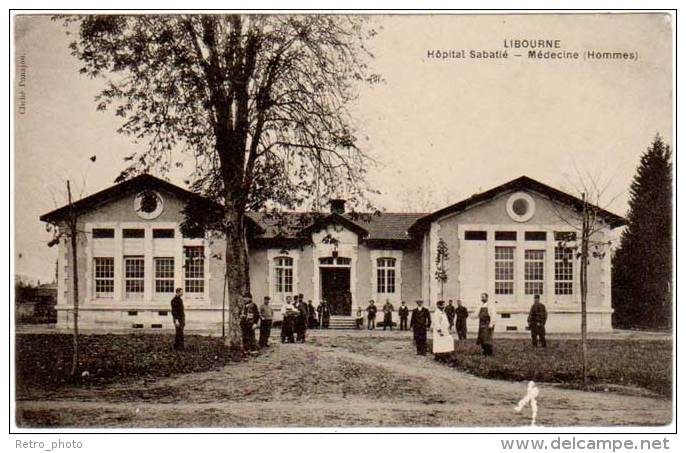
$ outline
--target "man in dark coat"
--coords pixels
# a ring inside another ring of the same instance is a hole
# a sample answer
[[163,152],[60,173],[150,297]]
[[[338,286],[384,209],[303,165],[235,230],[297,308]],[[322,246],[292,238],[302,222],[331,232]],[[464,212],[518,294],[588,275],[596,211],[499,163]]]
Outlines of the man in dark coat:
[[184,338],[185,316],[184,304],[182,298],[183,292],[183,288],[177,288],[174,296],[171,302],[171,311],[175,328],[175,340],[173,348],[178,351],[184,350]]
[[273,319],[273,310],[270,304],[270,297],[265,295],[263,304],[260,308],[260,324],[259,347],[268,347],[269,340]]
[[463,305],[461,300],[457,300],[457,306],[455,310],[455,328],[458,335],[458,339],[463,340],[467,339],[467,320],[469,313],[467,309]]
[[367,319],[368,321],[367,326],[368,330],[374,330],[375,328],[376,320],[377,308],[374,303],[374,300],[370,300],[367,309],[366,308],[367,314]]
[[415,343],[418,355],[427,355],[427,331],[431,326],[431,316],[429,310],[423,306],[423,300],[417,300],[417,307],[412,312],[410,323],[410,326],[413,330]]
[[530,309],[527,321],[531,332],[532,343],[534,348],[538,346],[539,341],[543,348],[547,347],[545,336],[545,326],[547,319],[547,311],[545,305],[540,302],[540,294],[534,294],[534,302]]
[[409,314],[409,310],[404,301],[402,301],[398,311],[399,316],[400,320],[400,330],[407,330],[408,326],[407,322]]
[[477,344],[481,346],[484,355],[489,356],[493,355],[493,335],[496,319],[496,311],[493,305],[489,300],[488,293],[482,293],[481,298],[482,305],[479,310],[478,314],[479,322],[479,328],[477,338]]
[[255,335],[255,329],[260,319],[259,309],[256,304],[252,301],[252,295],[248,292],[244,297],[244,305],[241,314],[240,324],[241,326],[244,352],[250,353],[257,350]]
[[454,323],[455,316],[455,312],[456,310],[454,305],[452,299],[448,301],[448,305],[445,307],[444,311],[448,320],[449,326],[449,330],[452,330]]
[[392,304],[387,300],[382,309],[384,315],[384,319],[383,321],[384,325],[383,330],[385,331],[388,326],[392,332],[393,321],[392,320],[392,313],[394,312],[394,308]]
[[296,341],[303,343],[305,342],[306,332],[308,324],[308,308],[301,293],[298,298],[297,310],[298,310],[296,334]]

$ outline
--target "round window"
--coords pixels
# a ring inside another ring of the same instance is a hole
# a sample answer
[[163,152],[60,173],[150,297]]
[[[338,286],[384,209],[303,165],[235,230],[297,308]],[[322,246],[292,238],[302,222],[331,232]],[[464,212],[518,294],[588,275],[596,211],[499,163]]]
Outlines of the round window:
[[507,210],[509,217],[518,222],[525,222],[529,220],[533,217],[535,209],[535,204],[533,198],[525,192],[519,192],[510,196],[507,203]]
[[155,191],[149,190],[138,193],[134,199],[134,209],[139,216],[140,217],[147,220],[151,220],[157,218],[162,213],[164,205],[163,198]]

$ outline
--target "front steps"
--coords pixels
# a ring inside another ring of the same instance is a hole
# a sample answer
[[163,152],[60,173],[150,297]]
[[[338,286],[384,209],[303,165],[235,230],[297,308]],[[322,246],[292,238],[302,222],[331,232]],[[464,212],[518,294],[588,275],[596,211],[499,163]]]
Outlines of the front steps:
[[355,318],[351,316],[331,316],[329,324],[329,329],[355,329]]

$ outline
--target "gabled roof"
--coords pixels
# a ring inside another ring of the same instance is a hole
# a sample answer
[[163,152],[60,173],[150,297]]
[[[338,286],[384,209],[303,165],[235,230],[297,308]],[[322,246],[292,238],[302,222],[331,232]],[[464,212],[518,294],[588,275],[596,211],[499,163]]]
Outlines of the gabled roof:
[[301,230],[300,234],[308,236],[312,233],[320,230],[331,224],[340,224],[352,231],[362,238],[366,237],[368,235],[368,231],[364,228],[341,214],[334,212],[321,217],[317,218],[312,222]]
[[[354,216],[350,214],[335,214],[336,217],[330,217],[334,214],[324,214],[324,218],[319,221],[327,218],[331,221],[339,218],[344,225],[349,225],[351,230],[363,233],[366,240],[377,241],[406,241],[412,239],[408,234],[408,229],[414,222],[428,214],[424,213],[389,213],[385,212],[378,214],[359,214]],[[265,213],[258,213],[252,212],[247,214],[263,228],[264,232],[259,237],[265,239],[290,238],[302,237],[304,229],[312,227],[313,217],[323,215],[309,212],[285,212],[273,217]]]
[[[412,234],[423,229],[433,221],[449,214],[460,213],[476,205],[490,200],[503,193],[512,192],[520,190],[530,190],[538,193],[552,200],[568,206],[575,210],[579,211],[583,211],[583,201],[576,197],[530,178],[526,176],[522,176],[484,192],[479,193],[459,202],[434,212],[419,219],[409,228],[410,233]],[[626,220],[620,216],[598,207],[596,207],[599,214],[608,225],[613,228],[626,224]]]
[[[120,198],[134,194],[146,189],[161,189],[173,193],[181,199],[187,201],[194,201],[202,203],[213,203],[204,197],[175,185],[169,182],[148,174],[142,174],[76,201],[73,204],[76,211],[80,213],[94,209],[104,204],[109,202],[113,199]],[[66,217],[69,212],[69,204],[40,216],[40,221],[51,222],[56,222],[61,220]]]

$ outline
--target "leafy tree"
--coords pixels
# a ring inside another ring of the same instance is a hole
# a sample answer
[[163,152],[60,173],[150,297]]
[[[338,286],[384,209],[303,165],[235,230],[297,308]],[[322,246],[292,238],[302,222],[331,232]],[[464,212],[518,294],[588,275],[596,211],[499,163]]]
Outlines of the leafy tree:
[[613,258],[613,305],[615,310],[614,319],[616,327],[663,328],[671,327],[672,302],[672,165],[670,148],[658,134],[652,144],[641,157],[639,165],[630,189],[629,211],[627,216],[628,224],[621,237],[620,245]]
[[229,342],[235,354],[241,350],[239,319],[242,295],[250,289],[245,235],[247,210],[293,208],[311,203],[317,209],[319,201],[345,194],[351,206],[369,207],[364,177],[371,160],[359,149],[349,109],[356,96],[359,83],[376,83],[380,79],[367,67],[372,57],[365,44],[375,33],[363,16],[317,15],[109,15],[105,16],[66,17],[65,24],[69,29],[78,24],[78,33],[71,45],[72,53],[84,64],[80,71],[90,77],[107,77],[106,86],[96,98],[98,110],[112,109],[123,120],[119,132],[149,144],[147,151],[126,157],[129,166],[121,173],[119,180],[154,169],[162,173],[182,164],[174,156],[180,151],[196,158],[190,181],[192,189],[220,203],[223,211],[212,228],[223,232],[226,238],[225,258],[229,300]]

